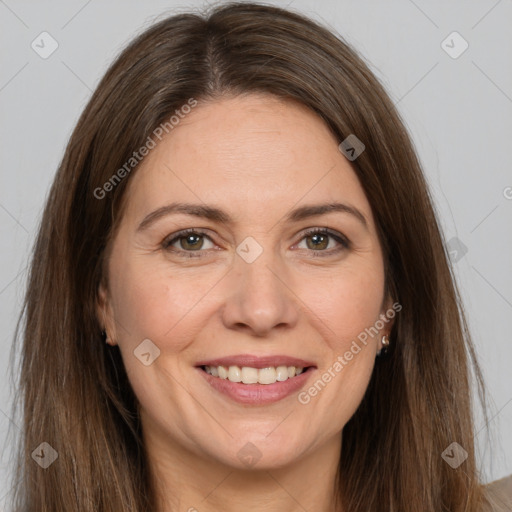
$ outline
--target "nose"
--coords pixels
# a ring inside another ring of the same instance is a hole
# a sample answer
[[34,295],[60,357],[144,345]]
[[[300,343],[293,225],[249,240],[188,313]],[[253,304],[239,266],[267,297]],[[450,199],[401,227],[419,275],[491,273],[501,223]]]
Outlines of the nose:
[[226,284],[227,296],[222,312],[222,320],[226,328],[237,330],[258,337],[268,336],[273,329],[288,329],[296,326],[299,316],[299,299],[294,293],[285,269],[276,258],[272,258],[269,251],[264,251],[253,263],[248,263],[236,255],[233,269]]

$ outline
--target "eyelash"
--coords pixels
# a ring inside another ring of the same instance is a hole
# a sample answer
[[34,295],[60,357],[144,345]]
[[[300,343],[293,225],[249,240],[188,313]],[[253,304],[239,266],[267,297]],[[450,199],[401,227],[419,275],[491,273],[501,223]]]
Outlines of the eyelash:
[[[204,236],[213,242],[206,232],[200,229],[190,228],[178,232],[165,239],[162,243],[162,248],[170,252],[174,252],[186,258],[196,258],[205,257],[205,250],[191,251],[187,251],[170,247],[173,243],[191,234]],[[350,244],[348,240],[338,232],[325,228],[311,228],[304,232],[302,237],[299,242],[308,237],[317,234],[327,235],[336,240],[340,245],[339,247],[328,251],[324,250],[310,250],[315,253],[315,257],[326,257],[337,253],[343,250],[350,248]]]

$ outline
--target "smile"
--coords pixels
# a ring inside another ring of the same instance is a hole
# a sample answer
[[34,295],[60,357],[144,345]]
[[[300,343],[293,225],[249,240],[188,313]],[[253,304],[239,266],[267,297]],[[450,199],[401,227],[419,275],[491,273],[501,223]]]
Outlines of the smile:
[[286,366],[270,367],[262,368],[231,366],[222,366],[202,366],[203,370],[210,375],[221,379],[225,379],[235,383],[269,385],[278,382],[283,382],[288,380],[303,373],[304,367]]
[[203,378],[210,389],[220,396],[245,405],[259,406],[276,402],[299,392],[312,377],[318,367],[311,361],[289,356],[279,355],[270,355],[262,356],[242,354],[201,361],[196,364],[196,369]]

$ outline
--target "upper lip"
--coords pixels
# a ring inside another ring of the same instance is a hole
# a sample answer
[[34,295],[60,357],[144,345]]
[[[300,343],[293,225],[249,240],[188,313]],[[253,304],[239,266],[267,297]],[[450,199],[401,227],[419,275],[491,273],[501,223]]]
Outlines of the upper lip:
[[315,368],[315,363],[300,358],[284,355],[270,355],[260,356],[248,354],[227,356],[198,362],[196,366],[227,366],[250,367],[259,369],[268,367],[289,366],[302,367],[302,368],[314,366]]

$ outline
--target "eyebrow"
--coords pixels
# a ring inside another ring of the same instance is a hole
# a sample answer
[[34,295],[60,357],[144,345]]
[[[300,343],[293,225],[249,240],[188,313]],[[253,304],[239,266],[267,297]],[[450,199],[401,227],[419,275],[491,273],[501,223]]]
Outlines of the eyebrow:
[[[234,224],[234,219],[226,212],[216,207],[198,204],[184,203],[175,202],[161,207],[148,214],[138,226],[137,231],[142,231],[146,229],[155,222],[165,216],[172,214],[185,214],[226,224]],[[349,214],[356,218],[367,230],[369,226],[364,215],[356,207],[341,203],[325,203],[327,204],[305,205],[293,210],[285,216],[285,222],[297,222],[315,216],[323,215],[333,212],[340,212]]]

